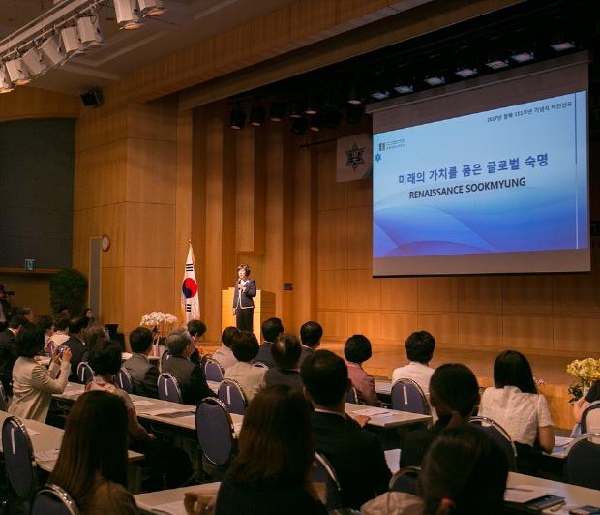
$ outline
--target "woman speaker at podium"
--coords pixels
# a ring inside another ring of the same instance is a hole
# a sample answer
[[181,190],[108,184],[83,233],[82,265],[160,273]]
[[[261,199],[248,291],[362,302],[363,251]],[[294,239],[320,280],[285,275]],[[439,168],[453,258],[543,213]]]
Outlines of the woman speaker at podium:
[[256,288],[255,281],[249,277],[251,272],[248,264],[239,264],[237,267],[237,278],[234,289],[233,302],[233,313],[236,317],[236,325],[238,329],[253,332],[254,300],[256,293]]

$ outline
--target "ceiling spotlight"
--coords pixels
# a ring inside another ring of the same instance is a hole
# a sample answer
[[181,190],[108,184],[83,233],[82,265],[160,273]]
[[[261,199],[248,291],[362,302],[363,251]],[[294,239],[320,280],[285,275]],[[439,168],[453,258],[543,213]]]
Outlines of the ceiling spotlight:
[[576,46],[574,42],[570,41],[558,41],[556,42],[551,44],[551,47],[556,51],[560,52],[573,49],[577,47]]
[[510,56],[514,61],[520,63],[524,63],[532,60],[535,59],[534,53],[531,51],[525,51],[521,52],[518,52]]
[[238,107],[231,110],[229,128],[236,130],[240,130],[244,127],[246,119],[246,114],[244,110]]
[[382,89],[382,90],[373,91],[370,96],[376,100],[383,100],[389,98],[391,94],[391,92],[386,89]]
[[411,83],[405,82],[400,83],[399,81],[393,88],[394,90],[400,94],[406,94],[413,93],[414,89],[414,87]]
[[39,75],[45,72],[48,68],[48,66],[44,59],[42,55],[37,48],[33,47],[26,52],[22,55],[22,62],[29,72],[31,76]]
[[310,130],[313,132],[319,132],[323,127],[323,121],[322,116],[318,113],[317,113],[310,117],[309,126]]
[[293,119],[290,130],[291,133],[297,135],[303,135],[307,132],[308,126],[308,120],[304,117],[299,117]]
[[439,75],[433,75],[431,76],[427,76],[424,78],[424,82],[425,82],[431,86],[439,86],[445,84],[445,79],[443,76]]
[[14,86],[4,66],[0,63],[0,93],[7,93],[14,90]]
[[117,26],[121,29],[131,30],[139,28],[142,25],[136,11],[135,0],[113,0],[113,4],[117,22]]
[[165,13],[164,5],[162,0],[138,0],[139,9],[141,16],[159,16]]
[[61,30],[62,49],[68,57],[77,53],[83,52],[83,46],[80,41],[76,26],[69,26],[65,27]]
[[251,107],[249,120],[250,124],[256,127],[260,126],[265,121],[266,117],[266,110],[262,105],[257,104]]
[[39,46],[39,49],[46,61],[50,66],[58,66],[62,64],[67,58],[66,52],[65,52],[60,43],[58,37],[53,35],[51,36]]
[[300,118],[304,115],[302,115],[303,111],[300,101],[296,99],[296,100],[293,101],[289,111],[289,118],[296,119],[296,118]]
[[358,93],[358,89],[357,86],[356,81],[353,81],[350,86],[348,92],[347,103],[351,105],[358,105],[362,104],[362,101]]
[[16,85],[22,85],[26,84],[30,82],[30,78],[20,58],[16,58],[5,63],[6,69],[11,81]]
[[284,103],[276,101],[271,104],[269,112],[269,119],[274,122],[280,122],[284,119],[285,115],[286,108]]
[[103,42],[103,38],[99,22],[99,17],[96,15],[92,16],[84,16],[77,18],[77,30],[80,42],[84,47],[91,46],[100,46]]
[[472,67],[461,67],[454,73],[458,76],[465,78],[471,77],[475,75],[477,75],[478,72],[476,68]]
[[509,66],[509,64],[507,60],[501,59],[492,59],[486,63],[487,67],[493,70],[497,70],[505,68]]

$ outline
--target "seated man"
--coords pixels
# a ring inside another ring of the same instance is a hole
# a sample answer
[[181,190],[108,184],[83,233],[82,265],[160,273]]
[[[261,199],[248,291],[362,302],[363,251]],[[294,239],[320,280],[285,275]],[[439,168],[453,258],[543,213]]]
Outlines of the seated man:
[[313,354],[320,344],[323,333],[323,329],[319,323],[315,321],[308,321],[303,324],[300,329],[300,336],[302,347],[302,353],[300,359],[300,366],[309,354]]
[[265,382],[266,386],[270,386],[280,384],[285,384],[301,392],[304,385],[300,374],[299,361],[302,351],[300,342],[294,335],[287,333],[281,333],[272,347],[272,353],[276,367],[268,370],[265,375]]
[[237,360],[233,354],[231,347],[232,341],[234,336],[240,332],[236,327],[228,326],[222,331],[222,345],[212,354],[212,358],[215,359],[224,370],[237,363]]
[[255,360],[264,364],[269,368],[273,368],[275,365],[271,351],[273,343],[274,343],[279,335],[284,332],[284,328],[282,320],[277,317],[271,317],[263,322],[261,328],[262,336],[264,341],[260,346]]
[[264,381],[264,377],[267,370],[263,367],[252,366],[252,363],[256,356],[259,348],[258,343],[254,334],[248,331],[241,331],[233,337],[231,348],[236,359],[237,363],[226,369],[223,378],[236,380],[240,385],[246,397],[248,403],[250,403],[257,391],[265,385]]
[[393,371],[392,378],[392,385],[400,378],[408,378],[414,380],[421,388],[425,394],[429,397],[429,387],[430,381],[435,369],[430,367],[428,363],[432,360],[435,347],[435,338],[428,331],[423,331],[414,332],[408,336],[405,342],[406,355],[409,362],[408,364]]
[[301,369],[305,395],[314,405],[313,425],[315,440],[315,450],[327,458],[337,473],[341,486],[342,506],[359,509],[362,504],[379,494],[387,491],[391,473],[386,463],[382,447],[376,435],[361,428],[358,423],[345,414],[345,395],[351,385],[344,360],[329,350],[317,350],[314,354],[306,358]]
[[157,383],[159,372],[157,366],[150,363],[148,356],[152,350],[153,338],[152,332],[148,329],[144,327],[138,327],[129,334],[130,344],[133,353],[132,357],[123,363],[123,367],[128,371],[131,376],[134,394],[154,398],[158,398],[158,387]]
[[178,382],[182,397],[183,404],[197,404],[201,399],[211,396],[215,396],[215,393],[208,387],[204,373],[201,367],[197,364],[191,361],[190,358],[195,349],[194,340],[188,330],[184,326],[170,331],[166,338],[165,344],[171,356],[163,365],[163,372],[173,375]]

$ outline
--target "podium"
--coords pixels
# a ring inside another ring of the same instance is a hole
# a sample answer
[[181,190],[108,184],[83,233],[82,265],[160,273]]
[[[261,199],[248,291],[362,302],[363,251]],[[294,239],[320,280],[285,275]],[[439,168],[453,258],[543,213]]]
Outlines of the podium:
[[[261,342],[261,324],[267,319],[275,316],[275,293],[263,290],[257,290],[254,299],[255,306],[253,322],[254,332],[259,343]],[[235,287],[230,287],[222,292],[222,330],[228,326],[236,326],[236,317],[232,313],[232,306]]]

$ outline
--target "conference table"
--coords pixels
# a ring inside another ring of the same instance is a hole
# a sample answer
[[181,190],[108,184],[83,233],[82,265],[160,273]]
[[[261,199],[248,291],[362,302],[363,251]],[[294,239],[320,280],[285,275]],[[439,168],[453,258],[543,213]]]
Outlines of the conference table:
[[[600,491],[594,490],[556,481],[526,475],[514,472],[509,472],[507,484],[506,497],[512,495],[515,490],[535,490],[541,492],[540,495],[547,494],[555,494],[565,497],[565,504],[561,506],[547,509],[540,513],[556,515],[568,515],[569,510],[584,505],[591,505],[600,506]],[[217,495],[220,483],[208,483],[200,485],[135,495],[135,499],[140,513],[149,514],[186,515],[183,500],[186,493],[193,493],[213,497]]]
[[[19,418],[25,427],[32,443],[36,464],[39,468],[48,472],[52,471],[56,463],[64,434],[64,430],[35,420]],[[141,480],[140,468],[136,465],[144,459],[144,455],[130,450],[128,454],[129,467],[128,468],[128,478],[131,492],[140,492]],[[5,420],[10,414],[4,411],[0,411],[0,426],[2,426]],[[0,452],[3,452],[2,443],[0,438]]]

